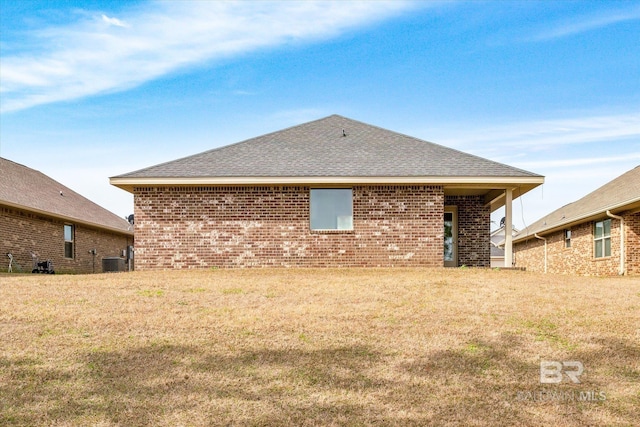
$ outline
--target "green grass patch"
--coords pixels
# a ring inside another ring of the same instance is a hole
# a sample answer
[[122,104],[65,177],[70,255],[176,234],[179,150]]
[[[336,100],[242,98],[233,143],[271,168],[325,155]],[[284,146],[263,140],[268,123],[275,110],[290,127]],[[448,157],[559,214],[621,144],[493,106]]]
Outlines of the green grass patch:
[[138,295],[148,297],[159,297],[164,296],[165,292],[164,290],[155,289],[147,289],[143,290],[140,290],[136,292]]

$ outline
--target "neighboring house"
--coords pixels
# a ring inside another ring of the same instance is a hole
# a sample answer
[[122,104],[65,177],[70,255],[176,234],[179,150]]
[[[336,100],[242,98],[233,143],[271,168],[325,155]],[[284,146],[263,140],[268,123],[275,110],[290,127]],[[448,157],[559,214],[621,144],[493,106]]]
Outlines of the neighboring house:
[[81,273],[102,272],[102,257],[119,257],[128,246],[133,245],[133,227],[125,220],[99,206],[40,172],[0,157],[0,254],[3,258],[0,268],[3,272],[8,269],[9,259],[6,254],[10,254],[14,257],[13,269],[16,273],[18,266],[22,266],[22,270],[30,272],[33,264],[32,253],[42,262],[51,259],[55,273]]
[[[490,233],[491,247],[490,246],[491,265],[492,268],[496,268],[505,267],[504,259],[505,257],[504,243],[505,239],[505,227],[503,223],[499,228]],[[520,231],[512,226],[512,236],[516,235]]]
[[542,176],[333,114],[329,117],[188,157],[111,178],[111,183],[134,194],[136,269],[194,268],[252,266],[451,266],[461,265],[490,267],[490,213],[521,195],[543,183]]
[[517,235],[513,240],[516,266],[525,268],[529,271],[592,275],[640,274],[640,165],[613,180],[577,201],[564,206],[539,220]]

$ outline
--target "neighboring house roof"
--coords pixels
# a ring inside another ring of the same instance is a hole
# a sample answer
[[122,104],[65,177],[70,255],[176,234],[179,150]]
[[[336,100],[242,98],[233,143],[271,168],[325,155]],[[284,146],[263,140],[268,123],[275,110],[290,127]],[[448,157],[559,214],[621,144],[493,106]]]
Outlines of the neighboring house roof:
[[543,235],[576,224],[600,218],[605,215],[608,210],[615,214],[629,210],[640,209],[640,165],[618,177],[580,199],[562,207],[540,219],[524,230],[514,238],[514,242],[523,240],[536,234]]
[[[490,233],[491,239],[491,240],[497,242],[495,243],[499,243],[500,239],[504,239],[505,232],[504,234],[505,226],[503,225],[501,226]],[[521,231],[514,226],[512,226],[512,235],[515,235]]]
[[0,204],[26,210],[76,223],[80,223],[109,230],[133,235],[133,231],[127,221],[94,203],[65,186],[40,172],[9,160],[0,157]]
[[364,182],[393,183],[451,183],[466,184],[503,183],[521,185],[521,194],[541,184],[545,178],[539,175],[429,142],[336,115],[328,117],[191,156],[110,178],[111,183],[131,192],[134,185],[167,184],[180,185],[227,184],[356,183]]
[[490,257],[504,257],[505,253],[504,249],[499,247],[492,244],[490,248]]
[[[505,239],[505,226],[501,226],[501,227],[491,232],[490,236],[491,244],[491,257],[504,257],[504,247],[503,247]],[[520,231],[516,228],[512,226],[512,236],[517,234]]]

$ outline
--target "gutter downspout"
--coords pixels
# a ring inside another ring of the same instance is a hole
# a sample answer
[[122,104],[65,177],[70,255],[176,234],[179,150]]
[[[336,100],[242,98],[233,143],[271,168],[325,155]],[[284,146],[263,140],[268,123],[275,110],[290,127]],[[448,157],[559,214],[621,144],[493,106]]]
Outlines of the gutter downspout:
[[626,275],[625,262],[625,255],[624,222],[624,217],[612,214],[608,209],[606,213],[609,217],[620,220],[620,258],[619,275]]
[[543,237],[541,237],[536,233],[534,233],[534,237],[536,238],[544,241],[544,272],[546,275],[547,271],[547,239]]

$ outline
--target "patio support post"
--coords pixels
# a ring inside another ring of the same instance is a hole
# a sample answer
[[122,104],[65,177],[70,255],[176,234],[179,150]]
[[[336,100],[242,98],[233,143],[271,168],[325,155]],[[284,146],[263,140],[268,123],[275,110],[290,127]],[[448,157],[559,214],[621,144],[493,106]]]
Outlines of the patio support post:
[[510,187],[505,190],[505,241],[504,248],[505,252],[504,257],[504,266],[508,268],[513,267],[513,259],[512,236],[512,203],[513,191]]

